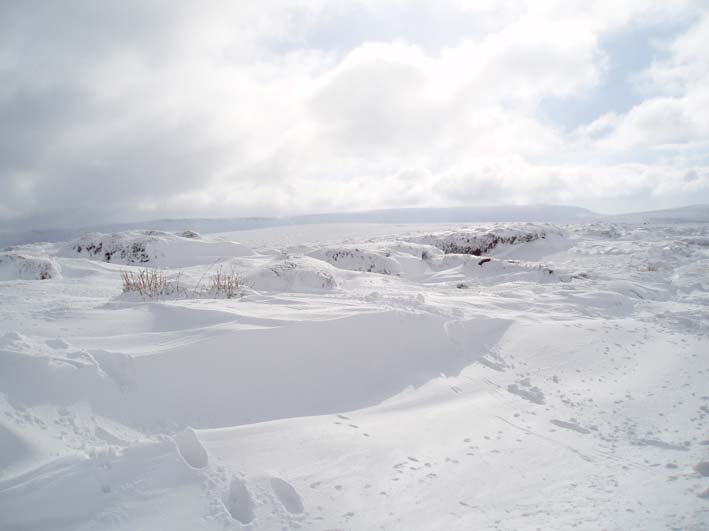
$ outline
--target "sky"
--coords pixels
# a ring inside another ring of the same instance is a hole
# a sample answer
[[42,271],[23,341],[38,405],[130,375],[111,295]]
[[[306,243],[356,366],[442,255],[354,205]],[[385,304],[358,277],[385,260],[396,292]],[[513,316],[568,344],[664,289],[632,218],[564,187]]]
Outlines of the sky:
[[3,0],[0,4],[0,226],[29,229],[163,218],[268,216],[403,207],[536,204],[571,204],[606,213],[666,208],[709,201],[709,0],[514,0],[204,1]]

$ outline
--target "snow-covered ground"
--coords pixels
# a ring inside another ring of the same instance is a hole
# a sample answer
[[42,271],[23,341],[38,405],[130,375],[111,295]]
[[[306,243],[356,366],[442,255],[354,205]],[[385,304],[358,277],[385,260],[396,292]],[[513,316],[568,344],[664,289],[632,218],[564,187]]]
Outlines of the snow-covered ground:
[[[87,235],[69,242],[25,245],[0,252],[0,530],[222,530],[226,529],[401,530],[707,530],[709,524],[709,226],[704,224],[635,225],[600,221],[581,225],[509,224],[461,225],[328,224],[291,226],[208,235],[146,231]],[[121,272],[138,273],[156,266],[172,288],[153,298],[122,292]],[[244,284],[236,298],[207,288],[215,272],[236,272]]]

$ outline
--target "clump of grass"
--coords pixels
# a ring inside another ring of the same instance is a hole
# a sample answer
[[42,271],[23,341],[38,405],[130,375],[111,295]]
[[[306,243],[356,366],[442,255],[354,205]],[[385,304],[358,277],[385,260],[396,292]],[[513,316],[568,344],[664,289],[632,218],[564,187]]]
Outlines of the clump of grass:
[[213,294],[223,296],[226,298],[233,298],[238,294],[242,284],[240,278],[237,273],[233,270],[226,272],[220,268],[217,272],[212,275],[210,279],[210,290]]
[[176,279],[169,279],[165,271],[145,268],[136,273],[132,271],[121,271],[122,286],[124,293],[137,293],[143,296],[153,298],[168,295],[172,295],[180,291],[180,278],[179,273]]
[[190,293],[193,298],[207,297],[234,298],[239,294],[242,286],[241,278],[234,270],[228,271],[220,269],[210,277],[208,287],[200,288],[202,277],[195,288],[189,291],[180,284],[180,272],[175,276],[169,276],[167,271],[150,268],[146,268],[137,272],[133,271],[121,271],[122,288],[124,293],[135,293],[147,298],[157,298],[165,296],[179,296],[188,297]]

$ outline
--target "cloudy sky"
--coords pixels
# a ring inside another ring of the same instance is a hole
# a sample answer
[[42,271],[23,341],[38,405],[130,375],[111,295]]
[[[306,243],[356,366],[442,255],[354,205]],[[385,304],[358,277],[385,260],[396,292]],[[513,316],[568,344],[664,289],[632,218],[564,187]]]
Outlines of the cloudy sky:
[[206,1],[63,1],[3,0],[0,4],[0,226],[39,227],[172,217],[275,215],[406,206],[564,203],[607,212],[660,208],[709,201],[709,1],[515,0]]

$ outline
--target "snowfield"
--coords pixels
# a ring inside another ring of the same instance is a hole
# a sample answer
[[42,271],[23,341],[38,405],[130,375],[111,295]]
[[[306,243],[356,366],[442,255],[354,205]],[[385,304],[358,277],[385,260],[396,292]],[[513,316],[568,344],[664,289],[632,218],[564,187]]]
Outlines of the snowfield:
[[[422,530],[707,530],[709,522],[709,224],[653,224],[595,221],[584,224],[346,224],[298,225],[216,234],[135,230],[115,233],[90,233],[68,242],[26,244],[0,251],[0,530]],[[122,292],[121,273],[138,273],[156,267],[169,287],[154,297]],[[234,272],[242,283],[235,298],[208,287],[216,272]]]

